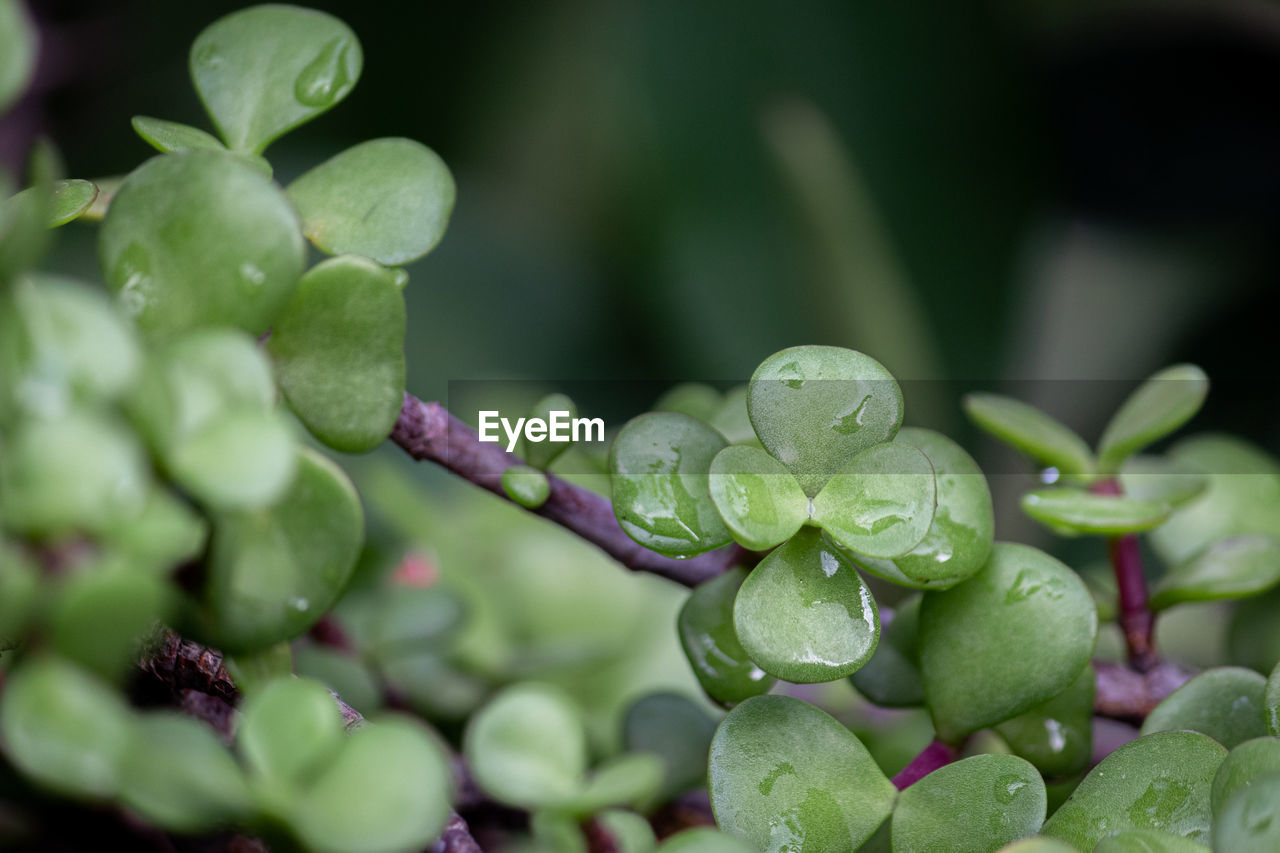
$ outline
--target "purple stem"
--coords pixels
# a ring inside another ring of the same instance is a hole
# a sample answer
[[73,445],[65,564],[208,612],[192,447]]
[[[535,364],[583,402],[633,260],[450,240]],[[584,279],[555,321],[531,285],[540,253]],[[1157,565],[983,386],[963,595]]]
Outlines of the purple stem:
[[[1148,606],[1148,591],[1136,533],[1108,538],[1108,547],[1116,581],[1119,600],[1119,623],[1125,638],[1130,666],[1139,672],[1147,672],[1158,664],[1154,643],[1154,616]],[[1118,496],[1123,492],[1115,478],[1096,483],[1092,490],[1097,494]]]

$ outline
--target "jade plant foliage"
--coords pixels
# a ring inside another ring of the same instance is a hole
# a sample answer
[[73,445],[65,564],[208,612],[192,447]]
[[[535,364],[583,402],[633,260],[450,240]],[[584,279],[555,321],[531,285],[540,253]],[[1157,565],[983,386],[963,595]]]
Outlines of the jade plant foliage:
[[[1194,365],[1175,365],[1140,383],[1092,444],[1047,414],[1012,398],[982,392],[964,401],[971,420],[1047,470],[1019,503],[1031,518],[1113,556],[1114,583],[1030,545],[997,540],[991,491],[977,460],[951,436],[909,425],[911,406],[894,376],[869,354],[834,346],[795,346],[765,357],[746,384],[728,391],[682,384],[618,429],[601,460],[607,496],[575,483],[565,463],[587,448],[522,440],[501,473],[467,469],[467,446],[442,450],[413,423],[442,413],[405,395],[406,268],[441,243],[456,197],[450,170],[424,143],[400,137],[367,140],[277,182],[272,144],[352,95],[366,61],[357,33],[333,15],[283,4],[229,13],[197,35],[188,70],[207,128],[136,115],[131,126],[155,152],[121,180],[62,179],[54,150],[38,146],[22,179],[0,173],[0,847],[38,843],[49,816],[177,849],[405,851],[493,849],[539,853],[711,853],[1273,851],[1280,845],[1280,462],[1234,436],[1196,435],[1154,448],[1190,421],[1208,398],[1208,378]],[[1166,665],[1154,644],[1156,615],[1207,601],[1229,609],[1230,655],[1196,674]],[[379,448],[388,438],[486,489],[434,503],[386,465],[353,480],[345,456]],[[21,2],[0,0],[0,111],[22,96],[35,63],[35,30]],[[58,228],[77,219],[95,227],[100,284],[40,271]],[[615,570],[567,534],[520,519],[520,508],[552,518],[625,564],[685,581],[692,589]],[[527,410],[531,419],[578,408],[551,388]],[[1099,714],[1122,718],[1122,744],[1094,737]],[[1137,683],[1141,702],[1116,710],[1116,683]],[[1124,635],[1127,663],[1098,639]]]

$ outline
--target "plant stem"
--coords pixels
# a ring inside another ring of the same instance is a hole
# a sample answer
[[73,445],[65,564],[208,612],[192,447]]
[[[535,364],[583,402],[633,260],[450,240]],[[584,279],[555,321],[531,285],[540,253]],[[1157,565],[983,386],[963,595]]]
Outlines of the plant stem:
[[[1136,671],[1146,673],[1158,664],[1154,643],[1154,616],[1148,606],[1147,586],[1136,533],[1108,538],[1108,548],[1114,572],[1119,600],[1119,623],[1126,641],[1129,665]],[[1120,495],[1122,491],[1119,484],[1113,477],[1095,484],[1092,491],[1101,495]]]
[[937,769],[955,761],[960,757],[961,751],[958,747],[935,739],[918,754],[905,768],[892,779],[893,784],[900,790],[904,790]]

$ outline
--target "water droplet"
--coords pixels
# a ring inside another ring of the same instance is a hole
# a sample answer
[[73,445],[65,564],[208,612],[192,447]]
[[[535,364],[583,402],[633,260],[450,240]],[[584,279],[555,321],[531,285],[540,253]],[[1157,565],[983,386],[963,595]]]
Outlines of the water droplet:
[[289,605],[294,609],[300,612],[304,612],[308,610],[310,605],[308,600],[304,597],[294,597],[289,601]]
[[1055,753],[1059,753],[1063,751],[1066,744],[1066,734],[1062,723],[1056,719],[1046,718],[1044,722],[1048,738],[1048,743],[1051,750]]
[[1039,478],[1043,484],[1055,484],[1060,478],[1060,471],[1055,467],[1047,467],[1040,472]]
[[765,796],[769,795],[778,779],[786,775],[797,775],[794,766],[787,762],[783,762],[778,765],[759,783],[758,788],[761,794]]
[[871,396],[867,394],[852,408],[837,415],[831,426],[834,432],[841,435],[851,435],[857,432],[862,427],[866,412],[866,408]]
[[201,66],[207,69],[216,69],[222,65],[223,58],[215,44],[208,43],[200,47],[196,54],[196,63]]
[[1005,804],[1011,803],[1019,791],[1028,784],[1016,774],[1005,774],[995,780],[993,793],[998,801]]
[[351,43],[345,38],[340,36],[332,39],[302,71],[295,82],[294,95],[298,102],[304,106],[322,108],[330,106],[342,96],[351,85],[351,76],[347,61]]
[[804,380],[800,372],[799,364],[793,361],[779,367],[779,378],[788,389],[799,390],[804,386]]
[[246,261],[240,264],[238,272],[242,290],[250,294],[256,293],[266,281],[266,273],[254,263]]

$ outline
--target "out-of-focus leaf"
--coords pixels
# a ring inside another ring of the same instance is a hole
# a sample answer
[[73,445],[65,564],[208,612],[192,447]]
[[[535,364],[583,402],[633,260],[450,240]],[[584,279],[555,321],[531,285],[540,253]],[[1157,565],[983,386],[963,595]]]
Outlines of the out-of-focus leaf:
[[1070,533],[1117,535],[1148,530],[1161,524],[1168,518],[1171,508],[1165,501],[1096,494],[1072,488],[1050,488],[1030,491],[1023,495],[1021,505],[1026,514],[1059,531]]
[[1099,444],[1099,466],[1104,473],[1113,473],[1131,455],[1184,425],[1201,408],[1209,388],[1209,381],[1202,368],[1189,364],[1181,364],[1164,369],[1148,379],[1126,399],[1106,427]]
[[1185,563],[1176,567],[1159,580],[1152,593],[1150,607],[1160,610],[1182,602],[1242,598],[1257,595],[1280,583],[1280,539],[1264,535],[1239,535],[1218,541]]
[[979,427],[1026,454],[1041,464],[1056,468],[1064,474],[1079,477],[1088,477],[1094,473],[1096,463],[1088,446],[1075,432],[1040,410],[1020,401],[997,394],[973,393],[964,398],[964,408],[967,414]]

